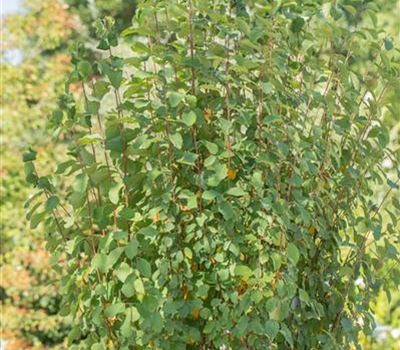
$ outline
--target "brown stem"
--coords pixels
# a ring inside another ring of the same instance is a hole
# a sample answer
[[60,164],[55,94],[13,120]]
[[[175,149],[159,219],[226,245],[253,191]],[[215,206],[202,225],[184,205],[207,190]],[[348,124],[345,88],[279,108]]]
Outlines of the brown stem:
[[[96,114],[97,119],[99,127],[102,137],[103,148],[104,152],[104,156],[106,164],[109,180],[110,186],[112,183],[112,177],[110,164],[107,152],[105,146],[105,134],[103,128],[99,111],[97,111]],[[114,204],[113,213],[113,223],[114,229],[116,229],[118,224],[117,219],[117,214],[116,207]],[[93,92],[96,93],[95,86],[93,82],[91,80]]]
[[[201,212],[202,210],[202,190],[200,182],[201,180],[201,159],[198,148],[197,141],[197,129],[195,123],[192,127],[192,140],[194,145],[195,151],[198,157],[197,160],[196,168],[198,176],[198,190],[197,203],[198,211]],[[193,26],[192,1],[193,0],[187,0],[187,11],[189,26],[189,37],[190,55],[193,63],[194,55],[194,49]],[[196,70],[192,65],[191,70],[191,92],[193,96],[195,96],[196,90]]]
[[[230,42],[229,37],[227,34],[225,38],[226,57],[224,71],[225,73],[226,85],[225,103],[226,107],[226,114],[228,122],[232,121],[231,120],[231,113],[229,104],[231,91],[229,75],[230,57]],[[228,168],[230,168],[231,159],[232,153],[232,136],[229,134],[226,141],[228,153]],[[228,18],[230,18],[232,13],[231,4],[228,0]]]
[[[124,182],[126,181],[128,169],[127,170],[128,163],[127,150],[127,146],[124,141],[123,146],[122,154],[123,158],[123,172]],[[123,112],[121,108],[122,101],[121,100],[118,89],[114,88],[114,94],[116,103],[117,111],[119,119],[123,119]],[[124,186],[125,198],[125,207],[128,208],[129,206],[129,190],[127,185],[125,182]],[[122,132],[124,124],[122,121],[120,128],[119,129],[121,138],[122,140]],[[109,50],[110,58],[112,57],[112,51],[110,46]],[[129,225],[128,227],[128,233],[130,230]]]
[[[57,215],[59,215],[55,208],[54,210],[53,208],[52,213],[53,217],[59,230],[64,242],[65,244],[66,242],[66,237],[61,225],[58,220]],[[50,197],[50,196],[46,189],[44,189],[44,192],[47,199],[51,198]]]
[[[88,98],[83,80],[81,83],[85,101],[86,111],[88,108]],[[96,186],[97,194],[97,199],[96,199],[99,205],[101,204],[101,197],[100,190],[98,186]],[[93,144],[91,144],[92,152],[93,157],[96,164],[97,164],[96,155],[95,149]],[[91,127],[89,125],[89,132],[91,136],[92,134],[93,136]],[[93,184],[92,185],[93,187]]]
[[[258,102],[258,113],[257,111],[258,117],[258,137],[260,145],[264,144],[263,143],[262,135],[263,123],[263,102],[262,104],[263,98],[263,91],[261,86],[260,89],[260,90]],[[262,81],[263,75],[263,71],[261,71],[260,78],[260,82]]]

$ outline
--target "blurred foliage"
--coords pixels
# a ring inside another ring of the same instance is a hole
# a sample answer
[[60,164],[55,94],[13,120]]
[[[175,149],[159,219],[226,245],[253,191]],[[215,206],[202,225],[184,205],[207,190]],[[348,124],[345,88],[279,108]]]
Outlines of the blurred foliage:
[[[385,340],[380,341],[371,337],[365,341],[364,346],[365,350],[395,350],[400,349],[400,286],[390,279],[390,275],[391,269],[399,267],[390,265],[384,268],[382,272],[386,279],[386,283],[391,285],[392,290],[389,296],[385,293],[382,290],[373,306],[374,314],[377,324],[391,327],[396,331],[392,332],[387,332]],[[380,0],[375,2],[380,6],[380,12],[377,17],[377,22],[380,28],[388,34],[388,38],[392,40],[398,48],[400,44],[400,0],[392,0],[382,1]],[[400,86],[397,90],[393,90],[389,96],[393,107],[391,111],[385,111],[383,115],[383,124],[390,128],[390,146],[393,151],[398,151],[400,147]],[[397,241],[397,248],[400,249],[400,245]],[[389,168],[391,164],[386,164]]]
[[[59,303],[57,275],[49,264],[49,256],[44,245],[44,234],[40,231],[34,234],[25,218],[24,203],[30,193],[26,185],[21,153],[29,145],[33,144],[46,155],[39,159],[42,168],[52,172],[51,161],[60,158],[64,148],[62,136],[55,140],[45,126],[48,116],[55,106],[57,94],[62,91],[64,78],[70,67],[68,47],[74,40],[85,39],[89,33],[88,27],[93,19],[87,17],[90,1],[32,0],[23,2],[22,12],[5,17],[1,28],[3,41],[1,70],[2,74],[1,95],[1,173],[0,236],[1,241],[0,250],[0,295],[2,316],[0,320],[0,339],[8,339],[8,349],[31,349],[56,348],[61,346],[70,327],[71,322],[58,315]],[[133,9],[132,1],[98,1],[98,15],[114,15],[122,19],[118,22],[121,29],[129,24]]]
[[48,115],[53,108],[56,96],[62,86],[61,81],[69,69],[69,57],[64,50],[78,23],[69,13],[66,6],[59,1],[45,0],[26,1],[23,14],[5,17],[3,29],[5,36],[2,55],[6,56],[8,50],[13,50],[21,56],[21,62],[2,60],[2,74],[1,109],[2,113],[1,144],[2,157],[1,170],[2,177],[0,214],[1,218],[1,283],[2,297],[1,338],[9,340],[8,349],[42,348],[42,345],[51,346],[62,342],[69,327],[67,322],[57,315],[59,302],[57,277],[49,263],[49,255],[45,249],[42,234],[34,234],[25,219],[25,210],[23,206],[28,194],[25,184],[23,167],[20,160],[22,150],[32,142],[48,153],[46,158],[40,160],[43,167],[49,169],[50,159],[56,158],[61,145],[53,143],[44,127]]
[[77,13],[91,35],[92,37],[94,34],[94,30],[92,26],[93,22],[96,18],[101,18],[108,16],[115,18],[117,30],[120,31],[130,25],[136,4],[136,0],[65,0],[70,7],[72,13]]

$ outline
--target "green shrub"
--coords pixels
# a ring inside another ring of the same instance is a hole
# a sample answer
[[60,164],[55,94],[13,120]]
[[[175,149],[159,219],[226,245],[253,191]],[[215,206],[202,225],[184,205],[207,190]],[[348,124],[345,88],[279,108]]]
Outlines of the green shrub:
[[[74,69],[49,124],[56,133],[63,133],[70,143],[68,160],[58,165],[53,176],[43,176],[33,165],[37,153],[30,149],[24,156],[27,178],[38,190],[30,215],[32,227],[45,222],[53,266],[66,257],[68,273],[61,280],[64,299],[61,315],[74,315],[80,322],[68,336],[71,344],[84,339],[84,349],[347,349],[358,344],[359,332],[371,333],[374,326],[369,304],[382,282],[377,277],[383,263],[381,257],[395,261],[399,256],[393,243],[398,237],[397,213],[389,213],[393,222],[383,226],[381,208],[390,199],[395,209],[400,207],[396,192],[398,179],[389,178],[381,160],[387,159],[395,170],[399,156],[388,149],[389,133],[380,122],[380,111],[391,108],[387,95],[398,89],[399,56],[391,40],[374,29],[374,3],[296,1],[140,1],[133,26],[122,33],[133,41],[131,57],[115,56],[118,37],[109,18],[95,25],[103,58],[92,64],[79,44],[73,56]],[[371,184],[384,184],[389,188],[379,203],[373,201]],[[372,19],[367,28],[358,21],[366,15]],[[81,87],[84,97],[81,102],[72,92]],[[388,273],[398,279],[396,265]]]

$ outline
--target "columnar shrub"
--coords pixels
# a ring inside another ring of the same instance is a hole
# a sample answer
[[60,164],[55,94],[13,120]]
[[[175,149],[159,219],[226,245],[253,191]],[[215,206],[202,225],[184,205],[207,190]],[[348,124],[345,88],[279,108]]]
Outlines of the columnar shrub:
[[[122,33],[132,50],[130,57],[117,57],[118,37],[109,18],[95,24],[102,57],[91,63],[81,45],[73,52],[73,70],[48,125],[69,142],[69,160],[59,164],[53,175],[44,177],[32,164],[37,152],[30,150],[24,156],[28,181],[38,188],[30,215],[33,227],[44,221],[48,230],[48,245],[55,268],[59,259],[68,259],[68,273],[61,281],[64,300],[62,315],[73,314],[79,323],[69,335],[71,344],[84,338],[85,349],[345,349],[356,346],[359,331],[370,332],[374,324],[368,306],[382,282],[376,277],[385,259],[399,259],[394,243],[399,236],[395,213],[388,212],[393,222],[383,225],[382,215],[385,202],[390,199],[398,210],[396,175],[381,166],[384,159],[396,171],[396,155],[387,148],[389,134],[380,121],[381,110],[391,109],[388,96],[398,89],[398,54],[390,39],[374,30],[374,4],[367,1],[279,1],[176,0],[170,1],[140,1],[132,27]],[[369,186],[377,183],[389,187],[378,200]],[[71,92],[82,89],[81,100]],[[398,270],[394,264],[388,275]],[[368,15],[372,21],[360,21]]]

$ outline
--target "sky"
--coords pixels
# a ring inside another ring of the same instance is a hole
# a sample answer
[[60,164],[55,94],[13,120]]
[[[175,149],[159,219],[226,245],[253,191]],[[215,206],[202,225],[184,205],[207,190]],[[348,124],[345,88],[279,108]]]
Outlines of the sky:
[[[18,11],[21,7],[21,0],[0,0],[0,17]],[[23,57],[21,51],[17,49],[12,49],[14,50],[8,50],[4,53],[4,57],[2,57],[3,60],[3,58],[7,61],[15,65],[16,65],[22,62]]]
[[21,0],[0,0],[1,4],[0,9],[0,15],[3,16],[4,14],[8,14],[17,11],[20,7]]

